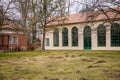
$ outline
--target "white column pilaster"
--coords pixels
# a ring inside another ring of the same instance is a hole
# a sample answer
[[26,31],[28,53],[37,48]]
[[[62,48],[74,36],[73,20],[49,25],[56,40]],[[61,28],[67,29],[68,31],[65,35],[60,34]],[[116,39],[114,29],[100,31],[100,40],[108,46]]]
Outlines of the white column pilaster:
[[84,43],[83,42],[83,27],[81,26],[79,26],[78,31],[78,46],[80,50],[83,50]]
[[59,47],[62,48],[62,30],[60,28],[59,33]]
[[72,46],[72,39],[71,28],[68,28],[68,47],[71,48]]
[[50,34],[49,40],[50,44],[50,47],[54,47],[53,44],[53,31],[50,31],[49,35]]
[[93,26],[89,26],[91,27],[91,49],[94,50],[97,48],[97,27]]
[[106,28],[106,48],[110,48],[111,44],[110,35],[111,34],[110,31],[110,26],[109,26],[107,27]]

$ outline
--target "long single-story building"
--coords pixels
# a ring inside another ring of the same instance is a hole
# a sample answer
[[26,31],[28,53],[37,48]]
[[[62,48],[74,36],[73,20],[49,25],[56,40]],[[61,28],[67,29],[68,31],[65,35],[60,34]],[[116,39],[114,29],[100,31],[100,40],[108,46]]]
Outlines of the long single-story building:
[[107,17],[103,14],[100,14],[92,19],[90,19],[89,20],[88,15],[92,13],[84,13],[72,14],[67,16],[65,22],[64,20],[62,24],[60,24],[56,21],[49,23],[50,24],[46,27],[48,28],[52,28],[47,30],[45,40],[45,49],[48,50],[120,50],[120,15],[116,15],[115,13],[109,12],[107,13],[109,17],[112,21],[112,25],[110,22]]

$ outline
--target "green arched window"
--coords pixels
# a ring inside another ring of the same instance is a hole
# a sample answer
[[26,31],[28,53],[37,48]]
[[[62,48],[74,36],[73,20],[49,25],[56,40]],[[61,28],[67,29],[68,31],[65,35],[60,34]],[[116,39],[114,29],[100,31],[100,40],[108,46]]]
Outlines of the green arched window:
[[62,31],[62,45],[64,46],[68,46],[68,29],[66,28],[65,27]]
[[74,27],[72,29],[72,46],[78,46],[78,28]]
[[120,46],[120,24],[114,23],[111,25],[111,46]]
[[59,33],[58,29],[54,29],[53,36],[53,45],[55,46],[59,46]]
[[84,29],[84,49],[91,49],[91,28],[88,26],[87,25]]
[[106,27],[104,25],[100,24],[97,29],[97,45],[100,46],[106,46]]

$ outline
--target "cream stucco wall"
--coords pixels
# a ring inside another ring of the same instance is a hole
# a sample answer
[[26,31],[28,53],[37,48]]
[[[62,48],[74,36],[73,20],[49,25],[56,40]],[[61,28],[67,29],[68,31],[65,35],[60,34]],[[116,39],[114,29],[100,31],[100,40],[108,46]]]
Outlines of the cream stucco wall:
[[[105,47],[98,47],[97,44],[97,29],[98,25],[103,24],[103,22],[101,21],[97,22],[93,22],[83,23],[71,24],[59,26],[51,26],[57,28],[59,31],[59,46],[53,46],[53,29],[52,29],[46,33],[46,38],[49,38],[49,46],[45,46],[45,49],[48,50],[84,50],[84,41],[83,37],[84,39],[83,35],[84,27],[88,25],[89,26],[90,26],[92,31],[91,32],[91,50],[120,50],[120,47],[111,47],[110,40],[110,25],[109,23],[105,23],[105,26],[106,24],[109,26],[106,26],[106,45]],[[73,27],[77,27],[78,29],[78,45],[77,47],[73,47],[72,44],[72,38],[71,31]],[[62,47],[62,30],[63,28],[67,28],[68,30],[68,46],[64,47],[63,45]],[[116,23],[120,23],[120,21],[116,21]]]

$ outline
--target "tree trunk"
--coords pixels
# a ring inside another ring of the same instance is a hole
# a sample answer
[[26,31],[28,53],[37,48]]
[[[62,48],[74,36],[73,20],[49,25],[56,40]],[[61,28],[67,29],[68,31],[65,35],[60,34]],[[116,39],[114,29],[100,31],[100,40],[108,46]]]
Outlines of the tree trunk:
[[[42,42],[42,46],[41,50],[44,51],[45,51],[45,29],[44,27],[43,30],[43,35]],[[45,25],[43,26],[45,27]]]
[[42,51],[45,51],[45,37],[46,29],[45,31],[46,27],[46,21],[47,9],[47,0],[44,0],[43,5],[44,18],[43,31],[43,36],[42,41],[43,39],[42,44]]
[[36,28],[35,27],[36,27],[35,25],[33,29],[32,32],[32,43],[35,43],[36,41]]

